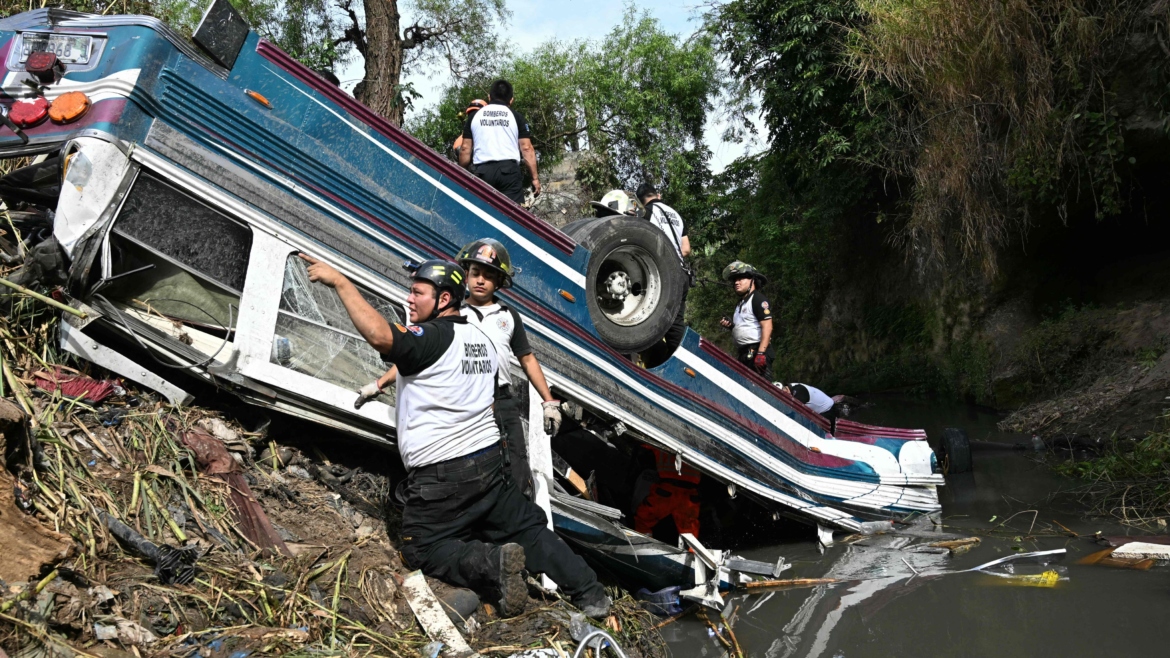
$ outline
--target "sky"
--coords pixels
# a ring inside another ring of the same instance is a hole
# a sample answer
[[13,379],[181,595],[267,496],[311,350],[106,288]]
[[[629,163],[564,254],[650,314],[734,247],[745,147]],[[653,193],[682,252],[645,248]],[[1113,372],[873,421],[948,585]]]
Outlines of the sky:
[[[526,52],[549,40],[601,39],[619,24],[630,0],[507,0],[507,6],[513,15],[504,37],[520,52]],[[700,24],[700,5],[693,0],[636,0],[633,4],[639,12],[645,11],[658,20],[665,30],[685,37],[694,32]],[[732,144],[723,143],[720,138],[725,128],[716,117],[711,117],[706,128],[706,142],[712,153],[712,170],[717,173],[735,159],[758,148],[758,145]],[[441,90],[451,78],[444,70],[417,71],[406,78],[424,96],[415,102],[415,111],[431,106],[438,101]],[[363,67],[360,57],[337,73],[349,91],[362,76]],[[401,24],[408,27],[413,21],[407,12],[403,12]]]

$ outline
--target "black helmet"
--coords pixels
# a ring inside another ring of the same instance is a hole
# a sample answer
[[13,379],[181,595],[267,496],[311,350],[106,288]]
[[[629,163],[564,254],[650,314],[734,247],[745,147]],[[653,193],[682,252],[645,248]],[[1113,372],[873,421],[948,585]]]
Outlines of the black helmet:
[[[411,262],[404,263],[404,268],[411,273],[412,279],[432,283],[436,288],[436,300],[442,291],[450,292],[452,300],[450,306],[458,309],[465,295],[465,271],[455,262],[439,259],[431,259],[418,264]],[[435,311],[425,321],[433,319],[447,307],[440,308],[436,305]]]
[[469,270],[471,262],[489,267],[501,273],[503,277],[499,288],[507,288],[511,286],[514,269],[508,251],[501,242],[490,238],[482,238],[474,241],[464,246],[457,255],[456,260],[465,270]]
[[757,285],[761,287],[765,285],[767,281],[766,277],[759,272],[751,265],[740,261],[734,261],[724,268],[722,274],[722,278],[726,281],[732,281],[735,279],[746,277],[754,277],[757,281]]

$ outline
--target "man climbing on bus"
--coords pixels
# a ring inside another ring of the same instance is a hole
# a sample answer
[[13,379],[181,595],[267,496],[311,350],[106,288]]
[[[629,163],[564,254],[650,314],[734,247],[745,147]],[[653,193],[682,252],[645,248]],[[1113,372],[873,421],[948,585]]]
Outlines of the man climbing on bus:
[[766,284],[766,278],[753,267],[740,261],[734,261],[723,270],[722,278],[732,283],[740,301],[737,305],[732,319],[722,318],[721,325],[732,330],[732,335],[737,347],[737,357],[740,362],[755,370],[759,374],[767,376],[771,369],[773,354],[771,347],[772,319],[772,310],[769,300],[758,290]]
[[517,203],[522,204],[525,200],[521,159],[531,175],[534,196],[540,196],[541,188],[529,125],[522,115],[512,108],[513,88],[507,80],[496,80],[489,90],[489,103],[469,116],[463,130],[463,140],[459,155],[459,164]]

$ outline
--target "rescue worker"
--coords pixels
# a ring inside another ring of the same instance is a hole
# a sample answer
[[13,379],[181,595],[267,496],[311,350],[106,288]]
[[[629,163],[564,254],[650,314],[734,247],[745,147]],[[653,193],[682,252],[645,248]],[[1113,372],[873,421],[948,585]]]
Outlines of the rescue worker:
[[659,481],[650,487],[650,492],[636,509],[634,519],[635,531],[649,535],[657,524],[668,516],[672,518],[678,533],[690,533],[698,538],[700,526],[699,516],[700,512],[698,485],[701,477],[700,472],[683,463],[680,469],[676,469],[676,455],[654,448],[648,448],[654,455]]
[[829,396],[819,389],[810,385],[799,383],[792,383],[783,387],[783,390],[831,422],[831,433],[835,433],[835,423],[839,416],[836,398]]
[[501,242],[486,237],[468,244],[457,254],[457,262],[467,271],[468,301],[462,312],[470,324],[478,326],[492,339],[500,358],[500,365],[495,405],[496,418],[508,449],[513,480],[525,495],[531,498],[532,478],[522,419],[528,415],[512,387],[509,364],[513,355],[517,358],[528,380],[541,397],[545,432],[554,436],[562,423],[559,400],[553,398],[542,370],[528,342],[523,322],[517,312],[495,297],[496,290],[511,287],[514,270],[507,250]]
[[607,616],[611,602],[590,567],[547,527],[547,517],[539,507],[524,498],[510,478],[504,477],[500,436],[493,413],[498,357],[491,339],[458,312],[464,295],[465,272],[454,262],[429,259],[413,269],[408,303],[411,326],[391,325],[363,297],[355,285],[329,265],[304,255],[310,280],[335,288],[358,333],[389,362],[397,366],[396,422],[399,451],[407,470],[405,508],[403,512],[401,554],[405,565],[456,586],[472,589],[498,602],[501,615],[513,616],[523,611],[528,591],[521,570],[547,573],[585,614],[598,618]]
[[647,182],[640,185],[635,192],[638,199],[644,206],[644,217],[665,233],[675,251],[680,266],[686,277],[677,314],[671,326],[665,334],[661,343],[648,350],[644,357],[648,367],[660,364],[670,357],[681,342],[686,331],[685,318],[686,298],[690,287],[693,283],[693,273],[685,260],[692,254],[686,227],[680,214],[661,200],[661,195],[653,185]]
[[498,80],[490,87],[488,104],[468,118],[464,125],[463,139],[458,162],[493,187],[519,204],[524,202],[525,194],[520,163],[522,158],[531,175],[534,196],[540,196],[541,188],[529,126],[526,120],[512,108],[513,88],[507,80]]
[[[470,294],[461,312],[468,322],[478,327],[492,339],[500,361],[495,402],[495,417],[506,447],[509,473],[512,480],[528,498],[532,498],[532,477],[522,419],[527,415],[527,410],[522,408],[512,386],[509,364],[513,355],[517,358],[528,379],[541,397],[545,432],[554,436],[562,423],[559,400],[553,399],[542,370],[528,342],[523,322],[517,312],[496,298],[495,291],[511,286],[514,269],[504,244],[486,237],[472,242],[460,249],[457,260],[467,273],[467,286]],[[396,379],[396,369],[392,369],[373,384],[362,388],[354,407],[359,407]]]
[[[469,105],[467,109],[462,114],[465,121],[470,119],[478,110],[483,108],[488,103],[481,99],[474,99]],[[455,160],[458,161],[461,152],[464,136],[461,132],[454,142],[452,148]]]
[[732,282],[736,293],[741,297],[731,320],[722,317],[721,326],[732,329],[732,335],[737,347],[737,359],[763,376],[770,372],[774,354],[771,347],[772,311],[769,300],[758,290],[766,284],[766,278],[750,265],[739,261],[734,261],[723,270],[722,279]]

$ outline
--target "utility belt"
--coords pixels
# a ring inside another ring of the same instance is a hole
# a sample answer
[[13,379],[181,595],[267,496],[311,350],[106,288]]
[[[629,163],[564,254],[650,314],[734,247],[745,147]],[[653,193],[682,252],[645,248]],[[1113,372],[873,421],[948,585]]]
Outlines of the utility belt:
[[514,398],[512,388],[510,384],[502,384],[496,388],[494,397],[498,400],[509,399]]
[[511,163],[519,166],[520,160],[505,159],[501,160],[484,161],[478,163],[474,163],[474,166],[494,165],[498,164],[507,163]]

